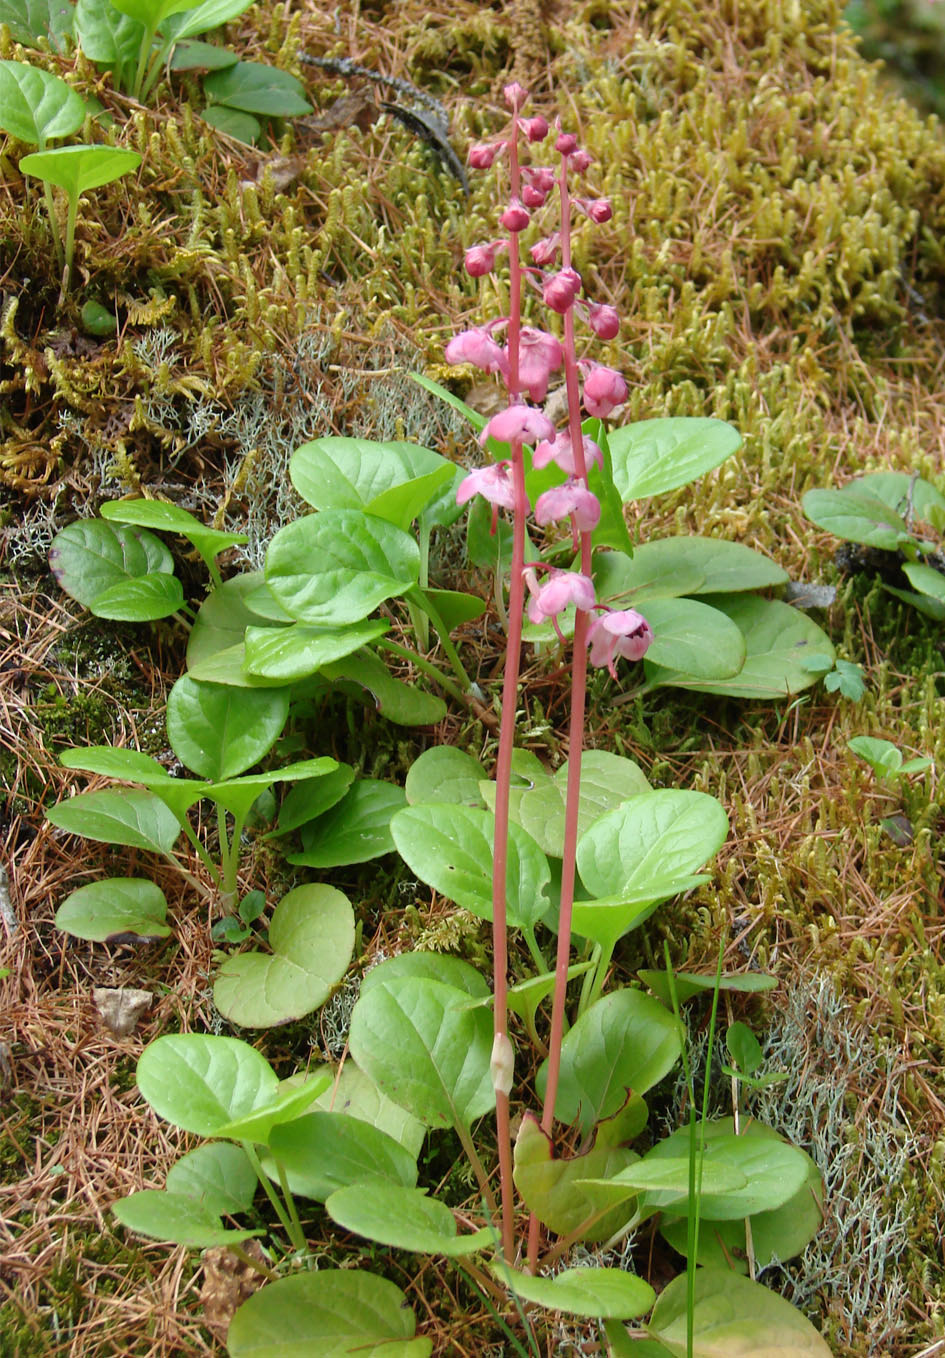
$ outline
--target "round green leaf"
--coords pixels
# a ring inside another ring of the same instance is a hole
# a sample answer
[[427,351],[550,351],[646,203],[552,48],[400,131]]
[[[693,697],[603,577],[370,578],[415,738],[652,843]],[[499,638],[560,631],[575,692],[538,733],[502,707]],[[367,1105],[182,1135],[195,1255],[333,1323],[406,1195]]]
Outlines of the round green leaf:
[[282,835],[316,819],[341,801],[354,779],[355,771],[350,765],[341,764],[321,777],[304,780],[290,790],[281,805],[275,834]]
[[215,1137],[219,1128],[272,1102],[278,1094],[279,1083],[274,1071],[264,1057],[248,1044],[236,1038],[201,1034],[172,1034],[158,1038],[145,1049],[138,1062],[136,1077],[140,1092],[158,1115],[181,1129],[207,1137]]
[[36,47],[38,39],[48,39],[53,50],[62,53],[65,49],[64,38],[72,33],[73,17],[72,5],[66,0],[0,0],[0,22],[8,26],[14,41],[25,46]]
[[242,689],[197,681],[186,674],[176,681],[167,700],[167,732],[172,748],[187,768],[203,777],[214,780],[232,778],[256,763],[267,753],[281,733],[288,715],[289,697],[285,689]]
[[803,498],[802,504],[805,514],[815,525],[844,539],[884,550],[897,551],[904,536],[910,537],[906,523],[899,513],[878,497],[870,494],[861,484],[853,482],[841,490],[810,490]]
[[703,679],[729,679],[741,671],[746,655],[745,641],[739,626],[717,609],[687,598],[649,598],[642,607],[655,637],[647,651],[647,661],[677,673]]
[[349,1042],[353,1059],[386,1094],[428,1126],[467,1126],[494,1106],[495,1099],[490,1070],[493,1034],[491,1015],[482,1008],[466,1008],[467,996],[453,987],[434,980],[386,976],[362,993],[353,1011]]
[[452,803],[477,807],[483,804],[478,783],[486,777],[485,769],[474,757],[454,747],[444,745],[425,750],[412,764],[405,781],[405,791],[408,804],[413,805],[427,803]]
[[102,506],[101,513],[104,519],[134,524],[159,531],[173,532],[185,537],[195,546],[205,561],[212,561],[214,557],[231,546],[248,542],[247,534],[227,532],[209,527],[180,506],[163,501],[140,498],[109,502]]
[[215,1142],[199,1146],[176,1162],[167,1173],[166,1184],[168,1191],[186,1196],[200,1206],[217,1215],[235,1215],[250,1210],[259,1184],[256,1174],[243,1149],[239,1146],[226,1142]]
[[49,72],[22,61],[2,60],[0,64],[0,129],[24,143],[40,146],[50,139],[69,136],[82,125],[85,115],[85,102],[66,82]]
[[197,1248],[226,1247],[263,1234],[261,1230],[241,1230],[224,1228],[218,1215],[185,1194],[161,1190],[142,1190],[114,1203],[111,1211],[124,1226],[144,1235],[171,1243]]
[[114,181],[135,170],[140,165],[142,157],[139,153],[127,149],[96,145],[73,145],[27,155],[20,160],[19,167],[22,172],[37,177],[62,189],[74,200],[86,192]]
[[[675,1019],[658,1001],[638,990],[624,989],[607,994],[582,1014],[563,1038],[558,1091],[555,1106],[555,1118],[568,1125],[576,1123],[582,1135],[589,1133],[596,1122],[615,1115],[631,1092],[640,1096],[666,1075],[680,1057],[681,1047],[679,1027]],[[545,1060],[538,1073],[538,1089],[542,1095],[546,1086],[548,1065]]]
[[741,446],[741,435],[734,427],[716,419],[681,417],[642,421],[609,431],[608,436],[615,485],[624,502],[662,493],[685,485],[723,462]]
[[844,490],[856,495],[862,491],[880,500],[899,513],[926,522],[938,512],[945,512],[945,498],[931,483],[910,473],[900,472],[874,472],[848,483]]
[[[403,513],[393,517],[387,512],[381,512],[391,493],[415,481],[443,477],[454,470],[452,464],[432,450],[407,442],[377,442],[365,439],[332,437],[317,439],[301,446],[291,458],[289,470],[293,486],[307,503],[318,509],[366,509],[405,528],[414,516],[414,512],[403,522]],[[431,483],[430,492],[422,496],[421,509],[438,487]]]
[[253,0],[203,0],[203,2],[187,10],[170,15],[163,24],[162,32],[178,41],[196,34],[218,28],[242,14],[251,4]]
[[47,819],[60,829],[104,843],[116,844],[168,854],[177,840],[181,827],[178,817],[152,792],[123,789],[81,793],[53,807],[47,814]]
[[403,789],[381,780],[359,779],[339,802],[318,819],[307,823],[302,830],[303,853],[288,855],[288,861],[293,864],[325,868],[364,862],[392,851],[394,847],[390,826],[392,818],[406,803]]
[[446,984],[476,1000],[490,999],[492,994],[491,986],[476,968],[459,958],[450,955],[423,951],[401,953],[373,967],[363,975],[360,994],[364,995],[375,986],[393,978],[407,977],[428,979]]
[[[732,1118],[704,1123],[705,1150],[704,1167],[735,1171],[744,1176],[745,1183],[739,1187],[716,1189],[704,1181],[700,1199],[700,1217],[707,1222],[740,1219],[781,1207],[801,1190],[807,1181],[810,1160],[801,1150],[784,1142],[776,1135],[766,1134],[767,1130],[739,1136],[734,1135]],[[668,1161],[689,1167],[689,1129],[685,1126],[658,1143],[641,1161],[640,1170]],[[680,1195],[677,1191],[668,1199],[658,1190],[646,1194],[646,1202],[653,1207],[679,1203]],[[681,1179],[683,1204],[677,1210],[684,1212],[689,1186]]]
[[595,554],[593,572],[598,600],[616,608],[635,606],[652,597],[674,597],[751,590],[785,583],[788,577],[785,571],[760,553],[742,544],[719,539],[694,536],[651,540],[636,546],[632,558],[623,552],[602,552]]
[[919,592],[930,596],[941,603],[945,603],[945,574],[934,567],[923,562],[904,563],[903,571],[912,586]]
[[[650,791],[650,786],[642,771],[634,761],[607,751],[587,750],[582,753],[578,821],[578,834],[583,834],[604,814],[639,793]],[[569,760],[565,762],[551,778],[546,774],[536,779],[533,787],[524,791],[518,801],[515,818],[547,855],[560,858],[563,850]]]
[[593,1223],[581,1232],[580,1239],[595,1242],[607,1240],[625,1225],[633,1211],[632,1199],[600,1216],[598,1202],[576,1180],[609,1178],[640,1158],[626,1147],[596,1146],[585,1154],[564,1158],[553,1157],[551,1141],[533,1116],[525,1116],[515,1142],[514,1157],[514,1182],[525,1204],[541,1223],[560,1235],[572,1235],[594,1217]]
[[[695,1277],[695,1342],[692,1358],[831,1358],[831,1351],[806,1317],[782,1297],[762,1285],[727,1270],[708,1268],[697,1270]],[[673,1358],[687,1358],[687,1278],[684,1272],[672,1281],[660,1294],[647,1327],[648,1331],[666,1346]]]
[[187,654],[188,669],[193,670],[198,664],[223,651],[243,643],[247,626],[260,626],[267,620],[250,607],[249,600],[263,582],[262,572],[248,572],[231,578],[212,590],[200,606],[188,639]]
[[336,1112],[365,1122],[384,1132],[402,1145],[415,1161],[418,1156],[427,1132],[421,1122],[391,1100],[351,1061],[346,1061],[339,1073],[332,1072],[332,1085],[315,1102],[315,1107],[328,1112]]
[[[718,978],[714,974],[697,974],[685,972],[677,972],[672,976],[678,1004],[684,1003],[695,994],[715,990],[717,982],[719,990],[742,993],[757,993],[771,990],[777,987],[777,979],[772,975],[757,972],[725,974]],[[661,970],[641,969],[637,974],[644,983],[665,1005],[671,1005],[671,994],[666,972]]]
[[[491,919],[493,911],[492,886],[494,851],[495,818],[491,812],[458,804],[408,806],[391,821],[391,832],[398,850],[413,873],[433,888],[481,918]],[[530,836],[516,824],[509,825],[506,902],[509,923],[518,928],[532,928],[550,906],[546,891],[551,876],[546,858]]]
[[109,878],[77,889],[68,896],[56,912],[55,923],[57,927],[75,937],[98,942],[106,942],[115,937],[133,935],[143,942],[169,936],[172,931],[166,923],[167,902],[162,890],[150,880],[135,878]]
[[119,85],[130,82],[145,33],[144,26],[131,16],[122,13],[112,4],[104,4],[99,0],[77,0],[75,12],[75,29],[84,55],[94,62],[113,67],[115,83]]
[[234,64],[239,59],[230,49],[206,42],[188,40],[175,42],[169,66],[171,71],[198,71],[203,72],[222,69]]
[[[368,1122],[336,1112],[319,1111],[309,1113],[274,1129],[269,1141],[272,1157],[285,1170],[292,1193],[323,1202],[336,1190],[361,1183],[373,1191],[392,1184],[412,1188],[417,1182],[417,1160],[396,1140]],[[266,1170],[276,1177],[275,1164]]]
[[113,584],[95,597],[89,607],[96,616],[111,620],[136,622],[153,621],[170,616],[183,606],[184,600],[182,585],[176,576],[165,574],[151,574]]
[[621,1269],[588,1267],[565,1270],[551,1278],[520,1273],[497,1261],[492,1265],[493,1271],[513,1294],[523,1300],[540,1305],[550,1310],[575,1315],[599,1318],[627,1319],[642,1315],[652,1307],[655,1293],[648,1283]]
[[232,1022],[245,1027],[267,1027],[301,1017],[322,1004],[347,969],[354,947],[354,914],[346,895],[325,884],[307,884],[291,890],[274,910],[269,931],[269,953],[249,952],[229,957],[218,973],[214,983],[214,1002],[219,1011]]
[[652,686],[666,684],[690,690],[740,698],[778,699],[800,691],[819,681],[819,673],[808,668],[806,662],[813,656],[824,656],[832,666],[835,656],[834,648],[824,631],[802,612],[785,604],[749,595],[712,596],[712,606],[725,614],[739,627],[745,637],[746,657],[741,670],[732,679],[701,680],[669,670],[645,660],[647,679]]
[[324,666],[320,672],[323,677],[336,683],[346,691],[350,689],[360,694],[363,689],[368,691],[378,711],[389,720],[402,725],[431,725],[441,720],[446,712],[445,703],[438,697],[413,684],[394,678],[377,656],[368,650],[361,650],[351,656]]
[[355,510],[327,510],[301,518],[277,532],[267,551],[266,582],[279,603],[298,621],[320,625],[355,622],[367,617],[383,600],[403,593],[418,582],[420,558],[417,543],[404,531],[380,519]]
[[300,1117],[327,1087],[330,1077],[323,1073],[299,1082],[287,1081],[282,1083],[273,1097],[265,1103],[224,1123],[218,1128],[217,1135],[242,1142],[251,1141],[261,1145],[268,1145],[274,1128]]
[[431,1339],[414,1339],[417,1320],[402,1291],[388,1280],[361,1270],[320,1268],[317,1272],[302,1273],[280,1279],[255,1292],[235,1313],[227,1334],[228,1358],[345,1358],[356,1353],[359,1358],[427,1358],[433,1349]]
[[459,1235],[453,1213],[443,1204],[429,1197],[423,1189],[384,1183],[354,1183],[333,1193],[325,1202],[327,1213],[338,1225],[383,1245],[420,1253],[440,1254],[455,1257],[490,1248],[494,1242],[493,1230],[485,1227],[474,1233]]
[[160,540],[144,530],[109,524],[99,518],[74,521],[54,537],[49,554],[50,569],[61,589],[89,609],[96,597],[112,586],[134,578],[151,574],[172,574],[174,565],[172,556]]
[[[225,69],[213,73],[203,81],[203,90],[209,101],[263,117],[294,117],[312,112],[312,106],[304,96],[304,88],[300,81],[289,73],[267,64],[245,61],[239,61]],[[122,0],[122,4],[139,3],[143,0]],[[177,0],[176,8],[191,8]]]
[[226,135],[247,145],[255,144],[262,131],[259,121],[252,115],[224,105],[210,105],[202,111],[201,116],[204,122]]
[[363,621],[354,624],[329,628],[315,627],[299,623],[280,628],[251,626],[246,629],[244,667],[250,674],[288,682],[305,678],[327,664],[340,659],[383,636],[389,626],[383,621]]

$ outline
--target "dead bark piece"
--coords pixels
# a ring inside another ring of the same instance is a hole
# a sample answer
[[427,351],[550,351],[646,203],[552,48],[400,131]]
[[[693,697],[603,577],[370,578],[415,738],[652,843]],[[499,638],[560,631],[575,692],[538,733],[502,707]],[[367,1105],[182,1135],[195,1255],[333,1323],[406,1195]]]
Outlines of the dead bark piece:
[[[236,1309],[266,1282],[262,1275],[247,1265],[226,1248],[207,1249],[203,1256],[204,1281],[201,1287],[200,1297],[204,1310],[204,1324],[223,1343]],[[242,1246],[248,1254],[266,1266],[268,1262],[257,1240],[249,1240]]]
[[115,1036],[126,1037],[134,1031],[139,1021],[152,1003],[154,993],[144,990],[129,988],[97,988],[92,991],[95,1006],[105,1025]]

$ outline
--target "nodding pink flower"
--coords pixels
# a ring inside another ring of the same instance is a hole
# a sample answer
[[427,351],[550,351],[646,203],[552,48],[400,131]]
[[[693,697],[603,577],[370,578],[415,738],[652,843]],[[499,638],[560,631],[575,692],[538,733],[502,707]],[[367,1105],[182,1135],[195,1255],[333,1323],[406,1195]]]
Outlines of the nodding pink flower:
[[570,156],[569,165],[572,170],[578,173],[583,173],[593,161],[593,157],[589,153],[584,150],[579,148]]
[[466,155],[468,163],[472,168],[481,169],[487,169],[491,167],[497,156],[504,150],[506,145],[505,140],[489,143],[478,143],[471,145]]
[[500,216],[500,223],[511,232],[520,232],[528,226],[531,220],[530,215],[521,202],[513,201]]
[[602,224],[610,220],[613,214],[612,207],[610,200],[603,198],[598,199],[574,199],[577,204],[594,223]]
[[571,156],[578,148],[578,144],[576,136],[572,134],[561,133],[557,138],[556,143],[556,149],[562,156]]
[[468,473],[457,488],[456,501],[458,505],[464,504],[475,495],[481,495],[494,506],[513,510],[515,506],[514,484],[510,473],[511,462],[503,461],[498,463],[474,470]]
[[569,310],[582,286],[581,276],[572,268],[564,268],[544,283],[543,290],[543,298],[547,306],[558,314],[563,314]]
[[522,188],[521,193],[522,201],[525,206],[530,209],[536,209],[542,207],[547,200],[548,194],[537,188],[529,184],[525,184]]
[[550,489],[539,496],[535,506],[535,517],[538,524],[544,526],[551,522],[573,516],[574,527],[581,532],[594,531],[601,517],[601,507],[597,497],[578,479],[571,476],[565,484]]
[[[542,402],[546,396],[551,374],[560,369],[564,361],[563,347],[555,336],[530,326],[522,326],[519,339],[519,381],[533,402]],[[547,437],[553,437],[553,430]],[[506,373],[508,364],[506,355]]]
[[500,372],[506,374],[508,366],[506,352],[490,336],[485,329],[473,328],[456,335],[446,346],[445,357],[448,364],[469,363],[487,373]]
[[616,337],[619,332],[620,326],[619,314],[614,307],[604,304],[589,303],[588,324],[595,335],[602,340],[610,340]]
[[520,125],[530,143],[535,143],[544,140],[549,131],[549,125],[543,116],[537,115],[520,121]]
[[481,277],[491,272],[495,265],[495,261],[498,254],[507,248],[508,242],[504,239],[485,245],[474,246],[467,250],[464,259],[464,263],[467,273],[473,277]]
[[588,633],[588,642],[590,646],[590,663],[596,667],[607,667],[612,677],[616,680],[615,660],[618,656],[636,662],[643,657],[653,640],[653,632],[645,618],[633,609],[606,612],[595,620]]
[[516,113],[520,110],[528,97],[528,93],[522,85],[518,82],[514,81],[505,86],[503,90],[503,94],[507,104]]
[[560,245],[560,233],[557,231],[530,247],[530,254],[535,263],[540,267],[545,267],[553,263],[557,258]]
[[528,615],[531,622],[538,625],[550,620],[560,636],[557,616],[572,603],[579,609],[589,610],[595,606],[594,586],[590,578],[578,572],[552,569],[544,582],[539,584],[535,568],[528,568],[523,574],[532,597],[528,605]]
[[479,441],[484,447],[490,437],[501,443],[533,445],[544,439],[552,438],[555,428],[542,412],[532,407],[521,404],[514,404],[491,418],[479,435]]
[[627,399],[627,386],[622,376],[614,370],[599,364],[594,367],[585,380],[583,394],[585,409],[594,417],[605,418]]
[[[565,430],[558,433],[553,440],[540,443],[535,449],[533,456],[533,466],[538,470],[553,462],[571,477],[577,474],[570,431]],[[596,462],[601,468],[603,464],[601,449],[593,440],[584,434],[583,442],[586,470]]]

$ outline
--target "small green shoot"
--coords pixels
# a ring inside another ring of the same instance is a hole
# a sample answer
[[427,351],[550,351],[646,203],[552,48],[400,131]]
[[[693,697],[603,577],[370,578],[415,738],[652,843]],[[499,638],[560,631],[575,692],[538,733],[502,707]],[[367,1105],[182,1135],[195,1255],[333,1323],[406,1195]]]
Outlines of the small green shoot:
[[867,763],[878,777],[894,780],[909,774],[923,771],[931,767],[933,762],[929,757],[921,756],[904,761],[901,751],[891,742],[880,738],[862,736],[851,738],[848,742],[848,748]]

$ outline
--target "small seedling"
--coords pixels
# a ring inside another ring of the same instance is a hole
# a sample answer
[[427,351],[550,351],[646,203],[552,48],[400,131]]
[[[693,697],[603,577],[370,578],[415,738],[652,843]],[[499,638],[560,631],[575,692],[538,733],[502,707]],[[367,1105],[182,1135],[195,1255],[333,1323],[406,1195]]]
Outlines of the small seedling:
[[931,767],[933,762],[929,757],[920,756],[905,761],[901,752],[892,742],[879,738],[862,736],[851,738],[848,742],[848,748],[867,763],[878,777],[894,780],[909,774],[923,771]]

